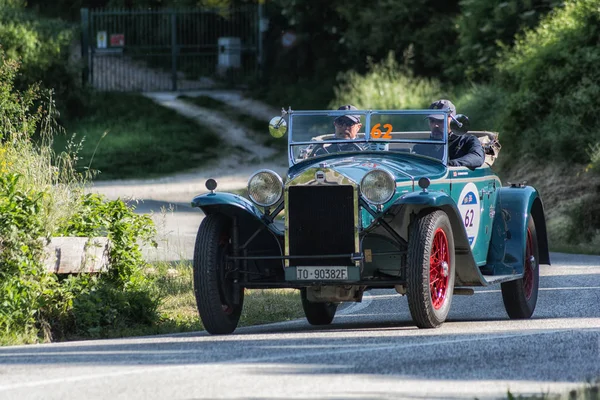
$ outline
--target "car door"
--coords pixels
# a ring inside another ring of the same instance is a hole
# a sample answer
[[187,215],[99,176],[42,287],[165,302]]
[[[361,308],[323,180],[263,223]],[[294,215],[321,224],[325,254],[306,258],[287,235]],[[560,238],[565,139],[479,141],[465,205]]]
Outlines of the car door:
[[451,196],[457,205],[475,261],[479,265],[484,265],[486,262],[488,247],[491,235],[493,216],[494,218],[497,193],[501,183],[487,165],[474,170],[464,167],[450,167],[449,172],[451,183]]

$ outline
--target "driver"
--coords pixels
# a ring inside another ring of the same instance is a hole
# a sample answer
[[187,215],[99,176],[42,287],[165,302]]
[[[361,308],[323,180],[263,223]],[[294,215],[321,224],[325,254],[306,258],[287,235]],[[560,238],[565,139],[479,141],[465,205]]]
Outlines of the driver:
[[[448,135],[448,166],[464,166],[470,168],[476,168],[482,166],[485,160],[485,156],[483,148],[480,141],[474,135],[458,135],[449,130]],[[444,114],[432,114],[428,116],[431,131],[430,138],[435,139],[443,139]],[[442,145],[420,144],[414,146],[413,151],[419,154],[441,159],[443,152]],[[428,109],[446,109],[449,111],[448,118],[448,127],[451,128],[451,123],[456,114],[456,107],[448,100],[443,99],[433,102]]]
[[[360,115],[343,115],[334,119],[335,139],[346,140],[351,140],[356,138],[358,133],[362,126]],[[308,157],[310,157],[340,152],[361,151],[366,150],[366,147],[364,143],[331,143],[327,144],[321,145],[315,147]],[[338,108],[338,110],[358,110],[354,105],[345,105]]]

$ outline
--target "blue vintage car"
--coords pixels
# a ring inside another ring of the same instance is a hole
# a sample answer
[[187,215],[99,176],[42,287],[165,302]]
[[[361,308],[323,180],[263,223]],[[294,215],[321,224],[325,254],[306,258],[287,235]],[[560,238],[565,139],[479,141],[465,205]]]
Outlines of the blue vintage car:
[[[466,132],[469,119],[461,115],[448,119],[449,110],[435,110],[444,116],[443,136],[432,137],[427,121],[430,110],[290,111],[272,119],[269,128],[272,135],[278,137],[288,134],[289,169],[285,178],[270,170],[259,170],[249,178],[247,196],[217,192],[217,182],[210,178],[206,184],[210,192],[193,198],[192,204],[206,214],[197,234],[193,263],[195,295],[201,319],[207,331],[213,334],[231,333],[236,329],[243,306],[244,288],[298,288],[301,292],[301,300],[308,322],[317,325],[330,324],[340,302],[361,302],[364,291],[374,288],[393,288],[401,295],[406,295],[414,323],[421,328],[436,328],[446,320],[454,295],[473,294],[473,287],[500,284],[505,307],[510,318],[529,318],[535,310],[539,283],[539,264],[550,264],[544,211],[540,195],[533,187],[522,184],[504,185],[490,167],[500,148],[496,134],[488,132]],[[477,136],[484,145],[487,161],[479,168],[448,167],[448,130]],[[350,113],[362,123],[355,138],[340,139],[334,135],[333,120]]]

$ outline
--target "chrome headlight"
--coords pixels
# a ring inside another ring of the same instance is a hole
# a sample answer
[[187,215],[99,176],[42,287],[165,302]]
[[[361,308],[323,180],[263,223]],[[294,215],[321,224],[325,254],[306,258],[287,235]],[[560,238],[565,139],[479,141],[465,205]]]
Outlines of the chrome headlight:
[[259,206],[265,207],[269,207],[277,203],[281,199],[283,191],[283,182],[280,176],[276,173],[270,170],[261,170],[252,175],[248,182],[248,195],[252,202]]
[[360,187],[361,192],[366,201],[375,205],[380,205],[385,203],[391,199],[395,192],[396,188],[396,183],[394,177],[388,172],[380,169],[376,169],[367,173],[361,180]]

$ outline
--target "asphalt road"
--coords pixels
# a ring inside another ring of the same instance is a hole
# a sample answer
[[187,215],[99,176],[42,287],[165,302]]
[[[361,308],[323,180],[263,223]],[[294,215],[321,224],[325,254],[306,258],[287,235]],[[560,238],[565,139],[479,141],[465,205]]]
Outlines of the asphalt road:
[[314,328],[303,320],[239,329],[230,336],[210,336],[203,332],[152,337],[8,347],[0,348],[0,399],[378,399],[407,399],[505,398],[508,390],[515,394],[561,393],[583,385],[584,380],[600,377],[600,257],[552,254],[553,266],[543,267],[538,305],[533,319],[522,321],[507,320],[498,287],[476,291],[475,295],[456,297],[448,321],[439,329],[421,331],[412,325],[405,298],[392,291],[372,291],[359,303],[341,308],[331,326]]

